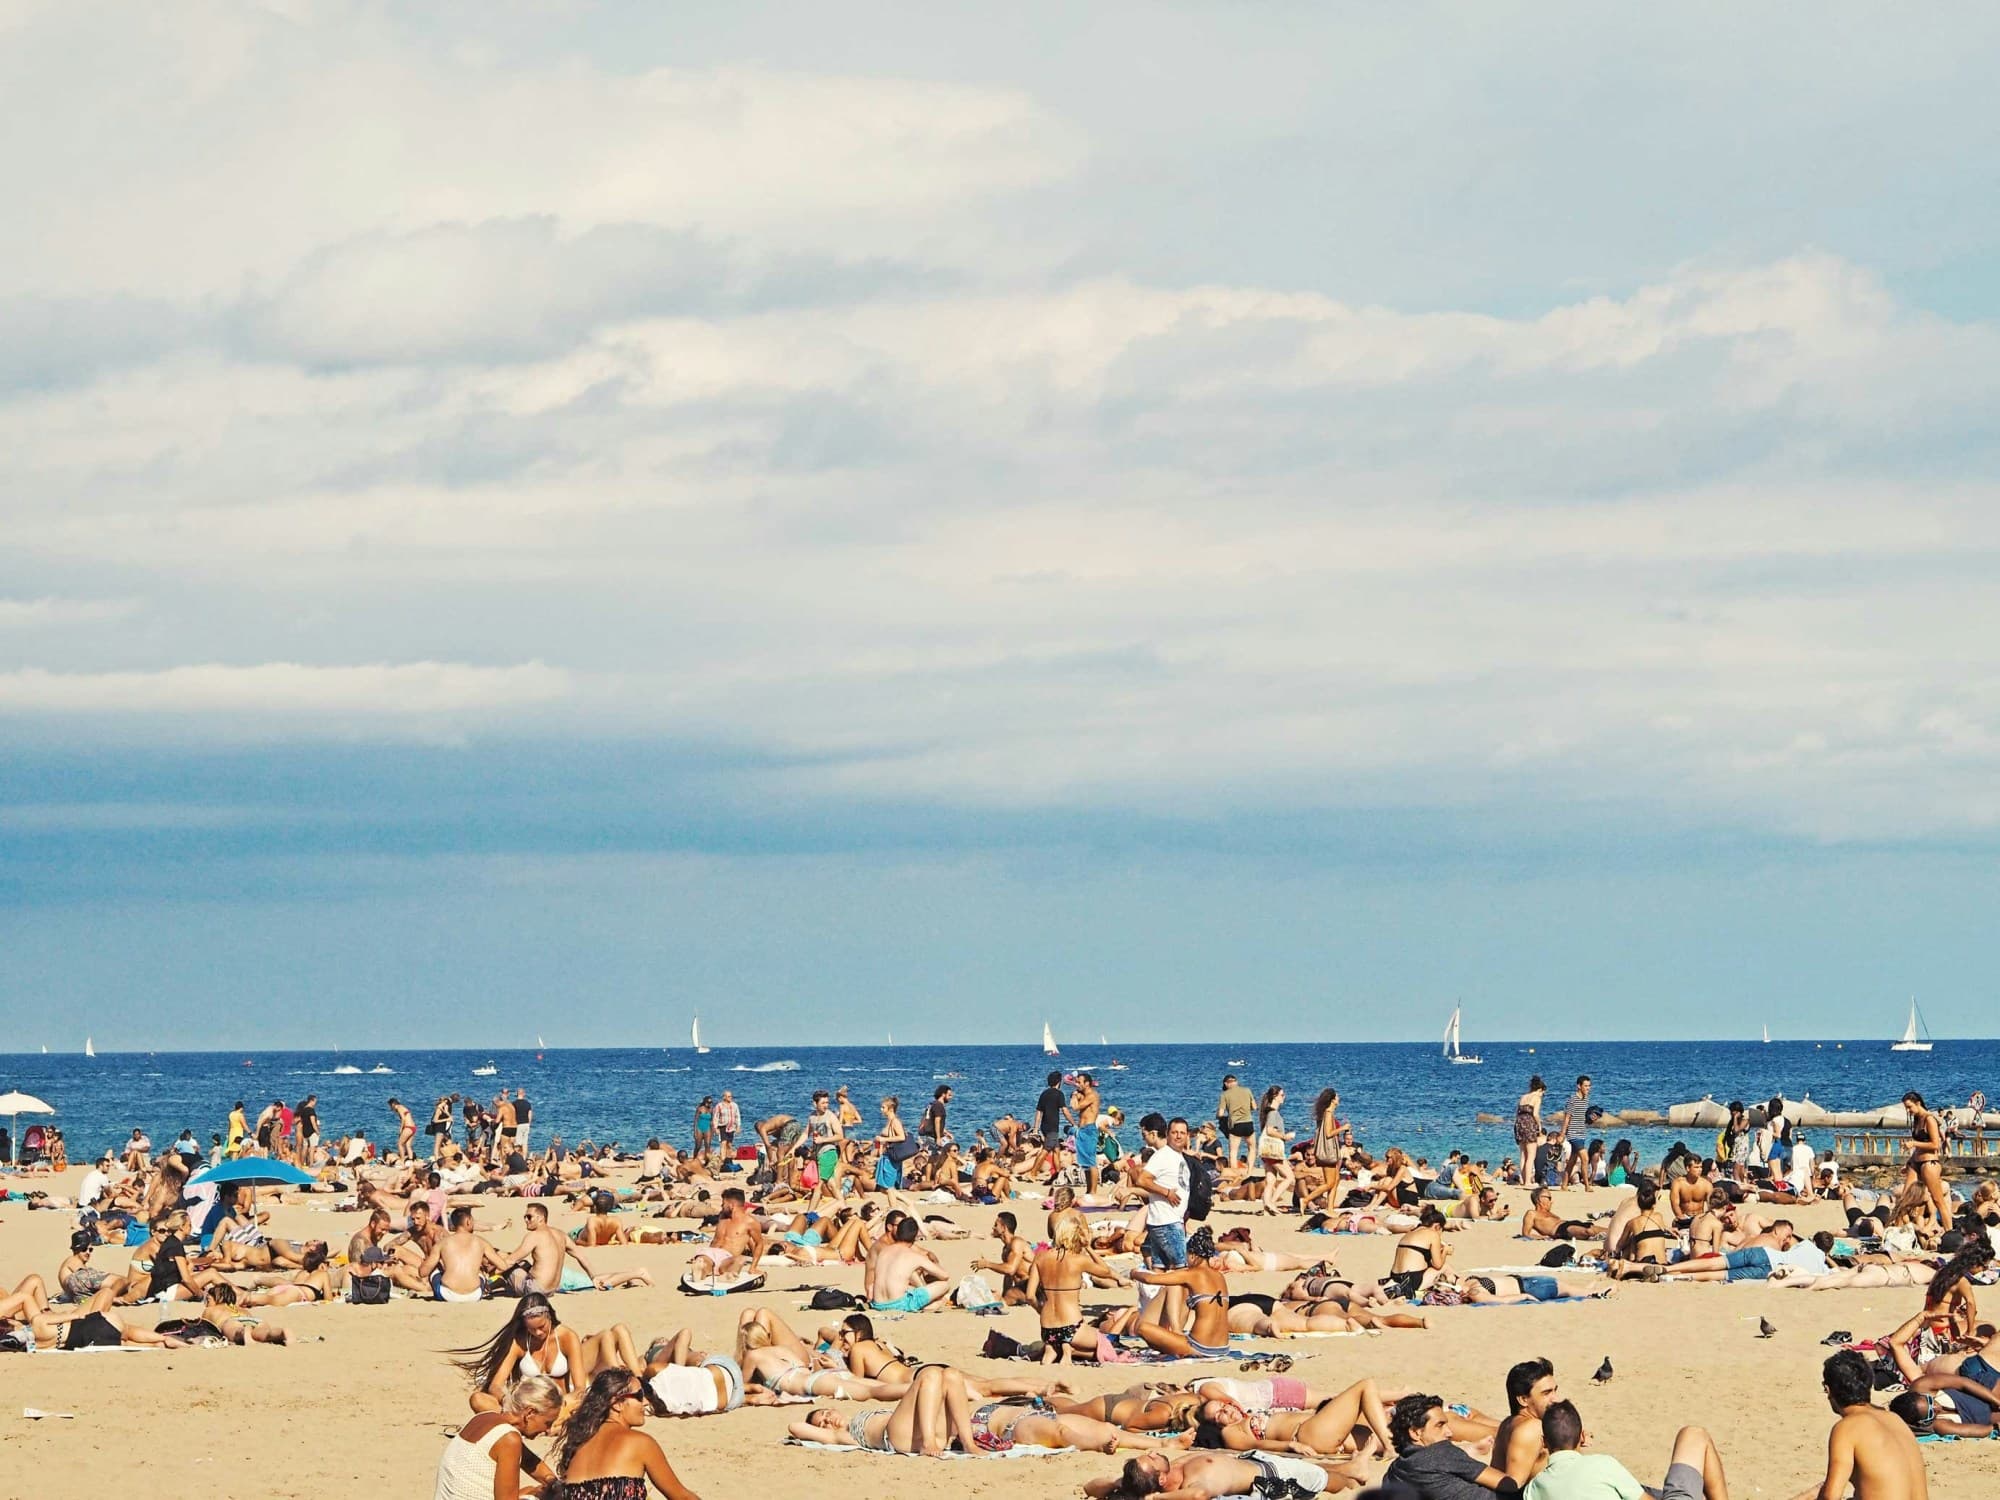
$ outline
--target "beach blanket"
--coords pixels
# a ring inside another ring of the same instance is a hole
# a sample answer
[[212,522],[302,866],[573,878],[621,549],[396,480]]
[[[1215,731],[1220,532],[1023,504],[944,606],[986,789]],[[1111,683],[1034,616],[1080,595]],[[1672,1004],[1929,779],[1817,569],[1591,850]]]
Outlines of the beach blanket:
[[[1471,1275],[1548,1276],[1553,1268],[1538,1263],[1530,1265],[1507,1265],[1478,1267],[1456,1272],[1461,1277]],[[1560,1267],[1564,1274],[1602,1274],[1602,1268],[1599,1264],[1578,1262]]]
[[[1073,1447],[1055,1448],[1016,1444],[1000,1452],[971,1454],[951,1449],[938,1456],[945,1460],[988,1459],[1010,1459],[1055,1456],[1077,1452]],[[914,1458],[922,1455],[882,1452],[876,1449],[865,1449],[849,1445],[816,1443],[788,1437],[786,1441],[789,1445],[826,1453],[853,1454],[867,1453],[874,1456]]]

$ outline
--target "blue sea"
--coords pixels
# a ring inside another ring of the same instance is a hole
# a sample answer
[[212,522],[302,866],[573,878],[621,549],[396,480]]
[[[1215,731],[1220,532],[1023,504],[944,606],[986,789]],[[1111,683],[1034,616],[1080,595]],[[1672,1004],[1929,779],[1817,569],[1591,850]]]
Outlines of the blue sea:
[[[1936,1105],[1962,1102],[1975,1088],[2000,1098],[2000,1042],[1941,1040],[1932,1054],[1898,1054],[1883,1039],[1824,1043],[1486,1043],[1479,1066],[1447,1066],[1436,1044],[1370,1044],[1069,1046],[1054,1064],[1033,1047],[718,1048],[700,1057],[685,1049],[187,1053],[0,1055],[0,1090],[21,1089],[55,1106],[73,1161],[122,1141],[137,1124],[161,1145],[187,1127],[205,1144],[239,1097],[255,1112],[275,1097],[294,1103],[316,1091],[328,1138],[362,1127],[377,1141],[394,1136],[386,1099],[398,1095],[422,1122],[440,1093],[490,1099],[499,1087],[526,1089],[535,1110],[534,1141],[592,1139],[637,1147],[654,1133],[685,1145],[698,1099],[733,1089],[747,1122],[778,1110],[803,1115],[813,1088],[846,1085],[873,1129],[881,1096],[894,1093],[911,1128],[938,1082],[953,1085],[952,1124],[961,1141],[1004,1110],[1027,1115],[1050,1067],[1094,1070],[1107,1101],[1124,1106],[1133,1143],[1138,1115],[1155,1108],[1199,1120],[1212,1116],[1223,1072],[1234,1071],[1259,1092],[1274,1081],[1287,1088],[1286,1125],[1305,1134],[1313,1096],[1326,1084],[1337,1086],[1359,1139],[1377,1150],[1395,1142],[1435,1160],[1454,1145],[1495,1160],[1513,1150],[1509,1123],[1476,1124],[1480,1112],[1508,1121],[1531,1072],[1548,1080],[1548,1107],[1559,1111],[1580,1071],[1593,1075],[1595,1102],[1608,1109],[1656,1108],[1712,1094],[1719,1100],[1809,1096],[1832,1109],[1866,1109],[1894,1101],[1911,1086]],[[1599,1132],[1662,1147],[1676,1133],[1616,1127]],[[473,1069],[490,1061],[498,1076],[475,1078]],[[337,1075],[341,1064],[368,1071]],[[1107,1071],[1114,1056],[1127,1071]]]

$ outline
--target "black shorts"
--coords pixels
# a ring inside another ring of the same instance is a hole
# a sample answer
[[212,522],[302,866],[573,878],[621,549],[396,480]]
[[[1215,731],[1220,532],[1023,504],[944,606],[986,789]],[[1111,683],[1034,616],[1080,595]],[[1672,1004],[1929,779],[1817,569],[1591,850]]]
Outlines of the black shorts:
[[1228,1134],[1235,1137],[1246,1139],[1252,1138],[1255,1134],[1254,1123],[1246,1121],[1241,1123],[1231,1123],[1228,1128]]

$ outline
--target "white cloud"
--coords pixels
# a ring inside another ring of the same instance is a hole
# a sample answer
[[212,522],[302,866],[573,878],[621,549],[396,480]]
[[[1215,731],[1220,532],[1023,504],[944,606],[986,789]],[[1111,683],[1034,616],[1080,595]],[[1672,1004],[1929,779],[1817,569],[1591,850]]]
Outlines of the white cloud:
[[434,717],[548,703],[569,693],[569,675],[538,662],[500,668],[433,661],[324,667],[282,662],[240,666],[209,663],[153,671],[55,672],[30,667],[0,674],[0,714],[214,716],[221,724],[298,719],[363,720],[417,716]]
[[140,607],[139,601],[128,599],[79,599],[46,596],[32,599],[0,598],[0,630],[53,628],[118,622],[130,618]]

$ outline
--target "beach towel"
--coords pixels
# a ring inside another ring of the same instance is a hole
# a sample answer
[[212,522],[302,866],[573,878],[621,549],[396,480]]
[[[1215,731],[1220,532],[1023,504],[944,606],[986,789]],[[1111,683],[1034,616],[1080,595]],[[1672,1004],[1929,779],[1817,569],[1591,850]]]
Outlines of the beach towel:
[[[1073,1447],[1050,1448],[1019,1444],[1014,1444],[1000,1452],[969,1454],[954,1450],[945,1451],[939,1457],[946,1460],[991,1459],[997,1460],[1055,1456],[1077,1452]],[[789,1445],[826,1453],[855,1454],[867,1453],[874,1456],[887,1457],[917,1458],[922,1455],[895,1453],[884,1453],[877,1449],[865,1449],[849,1445],[813,1443],[789,1436],[786,1440]]]

